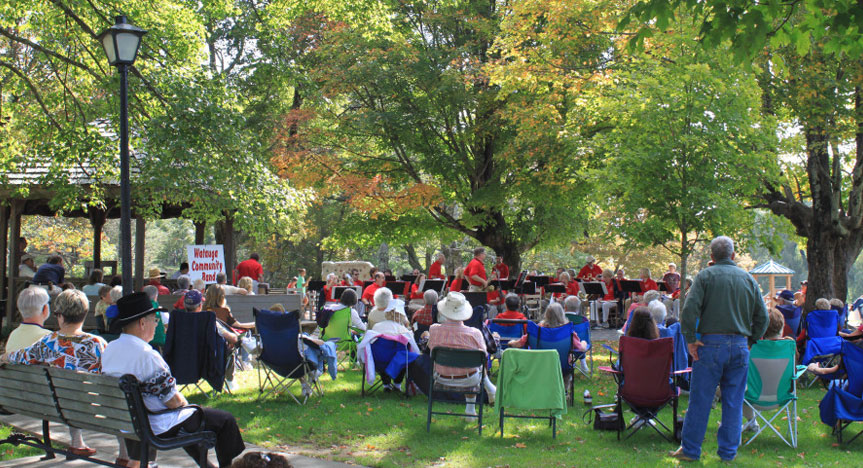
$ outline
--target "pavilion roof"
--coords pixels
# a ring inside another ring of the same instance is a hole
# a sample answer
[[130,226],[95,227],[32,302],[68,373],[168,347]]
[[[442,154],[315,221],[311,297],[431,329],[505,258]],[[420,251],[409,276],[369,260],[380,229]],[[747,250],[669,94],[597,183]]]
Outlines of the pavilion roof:
[[771,274],[778,275],[791,275],[795,274],[795,271],[789,268],[775,262],[772,259],[768,261],[757,266],[748,272],[751,274],[756,274],[767,275]]

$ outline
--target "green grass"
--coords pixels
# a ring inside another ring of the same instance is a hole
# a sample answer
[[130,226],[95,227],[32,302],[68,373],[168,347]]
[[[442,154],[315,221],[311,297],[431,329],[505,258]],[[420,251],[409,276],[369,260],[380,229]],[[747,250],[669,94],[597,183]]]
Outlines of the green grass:
[[[198,395],[191,396],[193,401],[232,412],[238,420],[246,441],[267,447],[280,448],[310,456],[374,466],[436,466],[459,467],[486,466],[606,466],[624,462],[633,466],[677,465],[666,453],[677,447],[647,428],[626,441],[617,442],[615,432],[595,431],[581,418],[585,408],[577,395],[576,404],[558,423],[558,438],[553,440],[547,422],[507,419],[505,438],[500,438],[496,408],[486,408],[482,438],[477,436],[476,425],[455,417],[435,417],[430,434],[425,431],[427,399],[421,395],[407,400],[396,394],[380,393],[364,398],[360,396],[360,371],[341,371],[335,382],[326,375],[322,379],[325,396],[321,399],[313,396],[305,406],[297,405],[285,395],[258,401],[256,371],[244,372],[238,377],[243,389],[234,395],[220,395],[209,401]],[[816,388],[799,391],[798,417],[799,444],[797,450],[786,446],[774,435],[763,433],[749,446],[741,447],[736,461],[746,466],[857,466],[863,446],[859,441],[845,449],[837,448],[829,428],[819,421],[817,405],[825,390]],[[612,403],[615,388],[612,378],[595,375],[592,380],[576,377],[576,394],[590,389],[595,404]],[[716,455],[716,434],[720,413],[719,408],[712,412],[700,465],[715,466],[722,463]],[[672,413],[667,410],[661,418],[669,425]],[[463,411],[464,405],[451,405],[452,411]],[[685,410],[688,401],[684,396],[680,406]]]
[[[28,446],[22,445],[15,447],[9,444],[0,445],[0,461],[10,460],[25,457],[36,455],[43,455],[44,452]],[[12,432],[12,427],[0,424],[0,439],[6,439]]]

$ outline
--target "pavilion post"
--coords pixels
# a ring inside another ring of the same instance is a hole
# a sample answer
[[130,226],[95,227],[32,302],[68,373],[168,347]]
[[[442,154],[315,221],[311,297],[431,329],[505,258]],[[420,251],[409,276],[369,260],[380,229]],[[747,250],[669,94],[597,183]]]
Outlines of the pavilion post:
[[225,257],[227,278],[229,283],[233,283],[233,273],[236,263],[236,255],[234,237],[233,220],[231,214],[226,214],[225,220],[223,224],[223,244]]
[[9,276],[7,293],[6,312],[6,324],[9,325],[14,321],[14,316],[16,300],[16,284],[15,280],[17,276],[18,266],[20,262],[18,247],[18,240],[21,235],[21,217],[25,201],[16,199],[11,201],[9,217],[9,237],[7,242],[10,246],[9,251],[9,257],[8,270]]
[[195,230],[195,237],[194,237],[196,245],[202,245],[204,242],[205,232],[206,226],[206,222],[194,222]]
[[145,260],[144,256],[145,248],[145,244],[146,222],[143,217],[137,216],[136,218],[135,241],[135,269],[134,290],[139,291],[144,287],[144,276]]
[[7,249],[9,245],[8,238],[9,207],[5,206],[0,206],[0,288],[5,296],[5,289],[7,278]]
[[93,268],[96,269],[101,268],[101,239],[104,225],[108,214],[103,210],[99,209],[90,209],[89,216],[93,230]]

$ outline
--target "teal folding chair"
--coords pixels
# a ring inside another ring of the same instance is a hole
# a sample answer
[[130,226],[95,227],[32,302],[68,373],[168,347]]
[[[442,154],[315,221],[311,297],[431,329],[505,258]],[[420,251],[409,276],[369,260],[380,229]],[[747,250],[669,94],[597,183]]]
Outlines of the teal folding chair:
[[[755,420],[761,423],[755,433],[744,444],[749,444],[768,427],[787,444],[793,448],[797,448],[797,403],[796,382],[807,369],[803,366],[795,366],[796,341],[792,340],[760,340],[751,348],[744,404],[754,411]],[[772,423],[782,413],[786,416],[789,442]]]

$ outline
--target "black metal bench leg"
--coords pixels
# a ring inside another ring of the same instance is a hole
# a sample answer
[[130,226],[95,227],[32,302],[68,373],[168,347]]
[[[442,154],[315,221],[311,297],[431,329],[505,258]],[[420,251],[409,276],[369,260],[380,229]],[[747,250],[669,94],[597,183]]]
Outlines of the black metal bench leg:
[[50,422],[46,420],[42,421],[43,442],[46,447],[46,455],[39,460],[48,460],[56,458],[55,452],[53,451],[51,443],[50,426]]
[[208,459],[208,449],[205,444],[201,444],[197,447],[199,447],[200,459],[198,460],[198,464],[200,468],[206,468],[208,465],[207,457]]
[[140,463],[139,467],[146,468],[149,466],[149,444],[145,442],[141,442],[140,447],[140,455],[139,457]]

